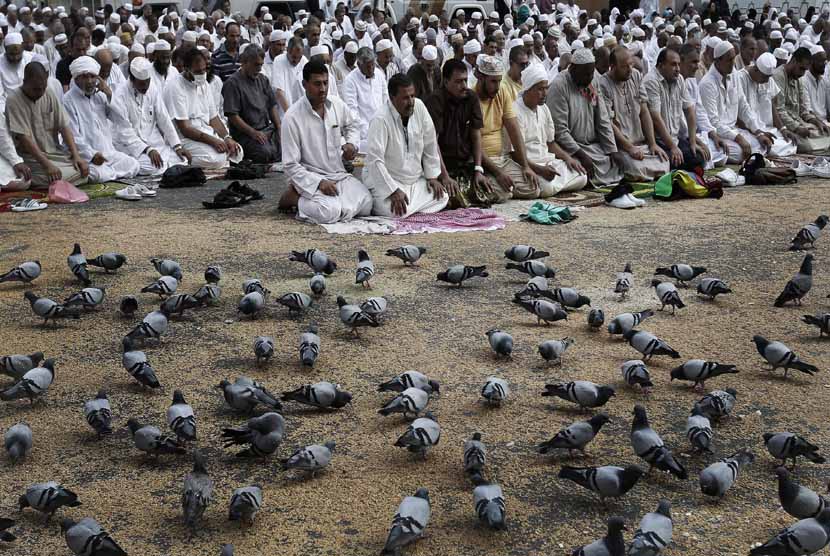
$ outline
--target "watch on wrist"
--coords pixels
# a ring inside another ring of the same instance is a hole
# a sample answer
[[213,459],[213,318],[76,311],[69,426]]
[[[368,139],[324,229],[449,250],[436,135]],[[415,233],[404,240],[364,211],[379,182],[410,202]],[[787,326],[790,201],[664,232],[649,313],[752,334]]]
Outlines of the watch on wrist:
[[474,171],[482,174],[482,175],[484,174],[484,170],[482,166],[478,165],[477,164],[474,168]]

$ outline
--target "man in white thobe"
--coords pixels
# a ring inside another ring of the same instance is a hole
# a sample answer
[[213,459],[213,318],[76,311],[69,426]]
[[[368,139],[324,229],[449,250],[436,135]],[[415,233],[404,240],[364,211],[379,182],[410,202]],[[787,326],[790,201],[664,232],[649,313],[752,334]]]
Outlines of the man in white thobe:
[[22,85],[25,66],[32,60],[32,53],[24,50],[23,45],[23,39],[20,33],[12,32],[7,35],[4,40],[4,52],[0,58],[0,102],[4,102],[10,93],[18,88]]
[[288,42],[286,50],[274,59],[270,81],[276,95],[279,115],[281,119],[293,103],[302,96],[298,83],[302,81],[302,70],[307,61],[303,53],[304,47],[301,37],[293,37]]
[[116,150],[114,146],[112,133],[116,125],[116,120],[110,106],[111,93],[99,76],[100,66],[94,59],[88,56],[81,56],[73,61],[70,65],[72,84],[69,91],[64,95],[63,103],[69,117],[70,124],[79,153],[82,159],[89,162],[89,180],[94,183],[103,183],[136,176],[139,170],[139,164],[137,160]]
[[376,59],[374,51],[370,48],[363,47],[358,50],[356,68],[345,78],[341,92],[341,97],[356,116],[360,127],[360,144],[359,151],[364,154],[368,146],[368,140],[369,124],[379,109],[385,105],[388,100],[388,93],[386,89],[384,75],[375,63]]
[[[708,159],[704,156],[700,157],[705,171],[717,167],[726,165],[727,155],[724,149],[725,145],[720,139],[709,120],[700,98],[699,83],[695,76],[700,64],[700,53],[696,46],[687,44],[680,48],[680,73],[683,78],[685,90],[688,97],[694,105],[697,144],[704,146],[710,155]],[[683,130],[688,134],[688,130],[684,126]],[[659,74],[659,69],[655,69]]]
[[801,79],[802,85],[808,97],[810,110],[822,121],[826,122],[830,121],[830,78],[826,73],[826,66],[827,58],[823,47],[818,45],[810,47],[811,59],[811,63],[808,70]]
[[101,47],[96,52],[94,57],[101,67],[99,74],[113,93],[122,83],[126,82],[126,77],[114,63],[113,52],[106,47]]
[[167,85],[171,82],[178,76],[179,72],[172,64],[172,55],[170,45],[167,41],[160,40],[154,43],[153,69],[151,73],[151,77],[159,91],[163,93]]

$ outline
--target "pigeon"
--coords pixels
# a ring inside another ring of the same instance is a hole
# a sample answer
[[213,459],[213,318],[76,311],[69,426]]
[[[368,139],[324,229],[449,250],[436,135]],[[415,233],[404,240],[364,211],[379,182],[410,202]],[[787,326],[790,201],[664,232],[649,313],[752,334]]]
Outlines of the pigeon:
[[588,314],[587,318],[587,322],[591,331],[596,331],[604,325],[605,319],[605,315],[602,309],[596,308],[592,308]]
[[187,294],[177,294],[169,297],[162,302],[160,306],[160,310],[165,313],[171,315],[177,315],[181,318],[185,311],[199,307],[201,303],[199,299],[193,295]]
[[215,387],[223,391],[223,396],[228,406],[237,411],[249,413],[259,404],[266,406],[270,410],[281,410],[281,403],[271,393],[267,391],[264,385],[256,382],[245,376],[239,376],[233,384],[227,380],[223,380]]
[[229,511],[229,520],[253,525],[255,515],[261,509],[263,498],[262,488],[257,485],[235,489],[230,500]]
[[379,384],[377,391],[381,392],[386,391],[402,392],[408,388],[419,388],[429,393],[440,394],[440,385],[437,381],[429,379],[426,375],[417,371],[407,371],[386,382]]
[[[820,333],[820,338],[826,334],[830,337],[830,313],[819,313],[814,316],[812,315],[803,315],[802,322],[817,327]],[[0,367],[2,367],[2,359],[0,359]]]
[[388,303],[386,299],[382,297],[370,297],[360,305],[361,310],[374,317],[379,321],[385,314],[387,309]]
[[423,459],[426,459],[427,451],[439,443],[441,430],[440,426],[434,418],[431,413],[427,412],[425,416],[414,420],[403,434],[395,441],[395,446],[400,447],[404,447],[409,451],[413,453],[420,453]]
[[355,277],[355,284],[360,284],[365,288],[371,289],[370,281],[375,273],[374,265],[368,254],[365,250],[362,249],[358,251],[358,264]]
[[764,433],[763,437],[767,450],[773,457],[782,460],[781,465],[785,465],[787,459],[792,459],[794,469],[798,457],[801,456],[814,463],[819,464],[824,464],[827,459],[818,453],[819,448],[808,441],[800,435],[790,432],[782,432],[778,433]]
[[312,477],[319,471],[328,466],[331,461],[333,453],[335,449],[335,442],[330,441],[322,445],[309,445],[297,450],[288,458],[281,461],[282,469],[285,470],[296,469],[311,473]]
[[169,296],[176,292],[178,285],[178,281],[174,276],[162,276],[154,282],[141,289],[141,293],[150,293],[157,294],[161,298]]
[[84,415],[87,422],[99,438],[112,433],[112,413],[107,393],[103,390],[100,390],[94,399],[85,402],[84,407]]
[[160,343],[162,335],[166,334],[169,324],[169,315],[164,312],[159,310],[148,313],[143,319],[142,323],[133,328],[127,335],[126,338],[132,340],[140,340],[143,342],[150,339],[154,339]]
[[489,274],[486,270],[487,266],[475,266],[455,265],[450,267],[446,271],[437,274],[437,280],[456,285],[460,288],[465,280],[475,277],[487,278]]
[[171,259],[167,259],[151,258],[150,261],[158,273],[162,276],[169,276],[174,278],[178,281],[181,281],[183,276],[181,267],[178,262]]
[[119,312],[123,317],[132,318],[138,309],[138,301],[136,297],[131,295],[128,295],[121,298],[119,305]]
[[80,291],[71,295],[64,300],[63,304],[65,307],[80,306],[86,310],[91,310],[103,303],[106,293],[106,289],[103,287],[87,287]]
[[394,249],[390,249],[386,251],[386,256],[394,257],[399,259],[403,262],[404,266],[408,264],[414,266],[415,264],[428,250],[424,247],[420,247],[412,245],[405,245]]
[[204,456],[199,452],[195,452],[193,457],[194,461],[193,470],[185,476],[181,503],[185,524],[191,528],[195,527],[212,501],[213,489],[213,482],[208,473]]
[[538,250],[532,246],[524,245],[514,245],[507,249],[504,253],[505,258],[518,263],[521,263],[526,261],[545,258],[550,256],[549,252]]
[[711,446],[713,431],[711,427],[711,422],[702,409],[700,403],[695,403],[690,415],[687,419],[685,433],[695,452],[701,452],[712,453]]
[[640,352],[644,356],[644,360],[648,361],[655,355],[667,355],[674,359],[679,359],[680,355],[677,351],[670,347],[667,343],[648,332],[632,329],[622,335],[633,348]]
[[501,357],[510,358],[513,350],[513,337],[508,333],[498,329],[492,329],[486,332],[490,346],[497,358]]
[[790,472],[784,466],[776,468],[776,475],[778,479],[778,493],[782,508],[791,515],[799,519],[805,519],[810,517],[814,517],[821,513],[828,505],[827,501],[812,490],[799,484],[792,480]]
[[506,380],[493,376],[488,377],[481,391],[481,396],[489,403],[499,406],[510,396],[510,388]]
[[660,309],[662,312],[667,304],[672,307],[672,315],[674,315],[677,309],[686,307],[683,302],[675,285],[669,282],[663,282],[655,278],[650,284],[655,288],[655,292],[662,305]]
[[730,456],[714,463],[705,468],[700,472],[699,481],[702,493],[708,496],[714,497],[723,498],[728,490],[732,487],[737,479],[740,470],[754,461],[754,454],[748,450],[742,450]]
[[620,301],[624,300],[630,289],[633,282],[633,276],[630,262],[626,264],[623,271],[616,274],[614,293],[620,294]]
[[319,355],[321,340],[318,334],[318,327],[316,322],[311,322],[300,336],[299,348],[299,352],[301,364],[306,367],[313,367]]
[[282,401],[291,401],[320,408],[331,409],[339,409],[344,407],[352,401],[352,394],[339,388],[339,386],[330,382],[322,381],[316,383],[304,385],[292,391],[287,391],[282,393]]
[[242,287],[243,291],[243,296],[253,292],[257,292],[263,295],[264,298],[270,296],[271,291],[264,287],[260,279],[251,278],[253,279],[246,279],[243,283]]
[[148,454],[156,457],[163,454],[183,454],[187,451],[178,440],[170,436],[163,435],[157,427],[150,425],[143,425],[137,420],[132,418],[128,420],[128,427],[131,433],[135,447],[139,450]]
[[561,365],[563,356],[566,350],[575,343],[573,339],[569,337],[566,337],[559,340],[547,340],[538,345],[538,351],[541,357],[549,364]]
[[482,437],[481,433],[477,432],[473,434],[470,440],[465,441],[464,447],[463,458],[464,469],[465,473],[472,477],[480,477],[483,469],[486,463],[487,451],[486,445],[481,441]]
[[356,305],[348,304],[342,296],[338,296],[337,301],[339,309],[339,316],[342,323],[351,328],[351,332],[356,336],[358,335],[357,328],[368,326],[375,327],[379,326],[378,321],[373,316],[366,312]]
[[609,324],[607,328],[609,334],[616,335],[621,335],[633,329],[648,318],[654,315],[653,310],[646,310],[636,313],[623,313],[615,317]]
[[217,284],[221,281],[222,275],[222,271],[220,266],[213,264],[207,267],[204,274],[204,278],[207,284]]
[[172,403],[169,407],[166,414],[168,425],[180,442],[193,441],[197,440],[196,427],[196,418],[192,407],[186,402],[182,393],[180,390],[174,390]]
[[387,416],[396,413],[402,413],[405,419],[410,415],[418,416],[426,407],[429,401],[429,394],[420,388],[408,388],[386,403],[378,412],[381,416]]
[[608,519],[607,535],[603,538],[573,550],[570,556],[624,556],[625,552],[625,543],[623,531],[627,531],[623,518],[617,516],[613,516]]
[[325,252],[315,249],[309,249],[304,252],[292,251],[289,257],[290,261],[306,263],[316,273],[322,273],[326,275],[331,275],[337,268],[336,262],[329,257]]
[[153,389],[161,387],[154,369],[150,364],[145,353],[135,349],[134,344],[129,338],[124,338],[122,341],[123,354],[122,352],[122,364],[125,369],[141,386]]
[[596,436],[604,425],[610,421],[608,415],[604,413],[599,413],[586,421],[580,421],[572,424],[561,430],[549,440],[539,445],[537,450],[542,454],[547,454],[555,449],[568,449],[570,456],[576,450],[586,454],[585,448]]
[[312,306],[312,300],[307,294],[300,292],[290,292],[279,297],[276,301],[289,309],[289,314],[302,314],[309,308]]
[[66,544],[75,555],[80,556],[126,556],[127,552],[122,549],[99,524],[95,519],[86,517],[77,522],[70,519],[62,519],[61,528]]
[[765,543],[750,550],[750,556],[796,556],[816,554],[823,550],[830,542],[830,509],[825,509],[818,516],[801,520],[782,530]]
[[257,291],[254,291],[243,296],[240,301],[237,309],[242,315],[249,316],[253,319],[265,308],[265,304],[267,297]]
[[699,400],[700,408],[704,415],[711,419],[718,419],[729,415],[736,401],[737,395],[737,391],[733,388],[727,388],[724,390],[716,390],[711,392]]
[[87,261],[87,265],[102,268],[108,274],[113,271],[117,270],[127,263],[127,257],[122,254],[114,252],[108,252],[110,253],[105,253]]
[[81,505],[76,494],[58,483],[53,481],[35,484],[27,487],[25,494],[20,496],[18,500],[19,510],[22,511],[26,508],[31,508],[46,515],[46,522],[62,507],[79,507]]
[[269,361],[274,353],[274,338],[269,336],[259,336],[254,339],[253,347],[257,365],[260,365]]
[[215,304],[219,299],[221,295],[221,287],[216,284],[205,284],[198,289],[193,295],[199,302],[201,306],[205,306]]
[[690,381],[694,382],[695,389],[702,390],[705,385],[705,381],[714,377],[725,374],[739,374],[736,365],[729,365],[698,359],[692,359],[673,369],[670,374],[672,381],[676,379]]
[[634,487],[639,480],[645,473],[641,468],[635,465],[630,465],[624,468],[616,466],[588,467],[583,468],[567,466],[561,468],[558,475],[559,478],[570,480],[587,489],[598,494],[603,504],[606,498],[617,498],[622,496]]
[[548,267],[544,262],[536,260],[530,260],[520,263],[506,263],[505,268],[509,270],[515,270],[527,274],[532,277],[536,277],[538,276],[551,279],[555,278],[556,273],[555,269]]
[[400,504],[392,522],[392,526],[390,530],[384,547],[380,556],[399,556],[402,548],[417,541],[423,533],[430,519],[431,510],[428,489],[419,487],[414,496],[406,496]]
[[33,404],[35,400],[45,395],[50,386],[53,382],[55,373],[54,367],[55,359],[47,359],[37,367],[27,371],[19,381],[6,389],[0,392],[0,400],[5,401],[12,401],[26,398]]
[[54,321],[63,318],[71,318],[76,319],[80,318],[81,307],[68,307],[48,298],[43,297],[39,297],[34,293],[30,291],[25,291],[24,296],[30,303],[32,312],[37,316],[44,319],[43,326],[45,327],[50,319]]
[[577,404],[582,408],[593,408],[600,407],[606,404],[611,397],[615,395],[614,389],[609,386],[599,385],[592,382],[578,380],[578,381],[554,383],[545,385],[545,390],[541,396],[554,396]]
[[633,411],[634,417],[630,436],[631,444],[636,455],[648,463],[653,468],[670,473],[683,481],[688,478],[687,472],[681,463],[674,457],[661,438],[651,427],[648,420],[646,409],[642,405],[636,404]]
[[36,352],[29,355],[16,355],[0,356],[0,373],[4,374],[18,381],[28,371],[38,366],[45,356],[42,352]]
[[3,543],[11,543],[15,541],[17,537],[13,534],[7,530],[15,525],[16,521],[6,518],[0,518],[0,547],[4,547]]
[[33,445],[32,430],[26,423],[21,422],[14,425],[9,428],[4,435],[4,448],[12,463],[17,463],[28,455]]
[[85,257],[82,253],[80,245],[75,243],[72,253],[68,256],[67,261],[68,266],[73,275],[85,285],[83,286],[90,286],[91,282],[87,268],[87,261]]
[[326,286],[327,286],[325,277],[321,274],[315,274],[309,281],[309,287],[312,293],[317,297],[324,295],[326,291]]
[[558,302],[552,302],[545,299],[517,298],[514,297],[513,302],[536,316],[537,316],[537,324],[543,321],[547,324],[560,320],[567,320],[568,314]]
[[685,264],[674,264],[669,267],[662,267],[656,268],[654,275],[661,275],[673,278],[676,280],[679,287],[688,287],[686,282],[690,281],[708,270],[704,267],[695,267]]
[[697,287],[697,294],[706,296],[711,300],[715,300],[718,295],[732,293],[732,291],[724,281],[718,278],[705,278],[701,280]]
[[27,261],[13,268],[0,276],[0,283],[7,282],[20,282],[28,284],[40,276],[42,269],[42,267],[39,261]]
[[474,507],[479,520],[489,528],[495,530],[502,530],[506,529],[505,516],[505,503],[502,488],[497,484],[488,482],[481,479],[477,481],[473,494]]
[[807,254],[802,263],[799,271],[785,286],[783,291],[776,299],[774,303],[774,307],[782,307],[788,302],[793,301],[800,306],[802,298],[808,294],[812,286],[812,270],[813,254]]
[[220,556],[234,556],[234,546],[231,544],[224,544],[221,549],[220,554]]
[[673,522],[671,514],[671,505],[669,501],[661,498],[655,511],[645,514],[641,520],[628,551],[627,556],[657,556],[671,543],[673,534]]
[[245,458],[259,458],[268,456],[276,452],[283,439],[285,430],[285,420],[279,413],[269,412],[260,416],[249,419],[246,424],[239,427],[222,429],[222,436],[226,447],[237,445],[250,445],[238,453],[236,457]]
[[802,361],[783,343],[776,341],[771,342],[758,335],[754,335],[753,340],[759,353],[771,366],[771,371],[774,371],[778,368],[784,368],[784,376],[787,377],[789,370],[794,369],[802,372],[811,376],[820,370],[815,366]]
[[516,294],[517,297],[539,297],[544,292],[550,291],[548,279],[543,276],[537,276],[529,279],[523,290]]
[[645,364],[642,360],[628,360],[621,365],[621,373],[625,381],[628,385],[641,390],[644,394],[648,395],[653,387],[653,382],[651,381],[650,374]]
[[586,305],[590,306],[591,300],[587,297],[581,294],[576,290],[572,288],[555,288],[551,291],[547,292],[543,292],[543,295],[559,303],[564,307],[576,309]]
[[794,251],[806,249],[808,245],[812,248],[821,235],[822,231],[827,225],[829,220],[827,215],[820,215],[814,222],[807,224],[801,228],[797,234],[792,238],[789,250]]

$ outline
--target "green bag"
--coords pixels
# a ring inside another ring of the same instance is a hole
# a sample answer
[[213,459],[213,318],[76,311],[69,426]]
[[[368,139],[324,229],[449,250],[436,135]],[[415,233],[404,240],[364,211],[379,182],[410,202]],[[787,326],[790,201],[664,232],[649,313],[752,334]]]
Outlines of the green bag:
[[525,220],[531,220],[537,223],[544,224],[559,224],[569,222],[577,218],[576,215],[573,215],[568,207],[554,205],[546,202],[536,201],[530,208],[527,214],[520,215],[520,219]]

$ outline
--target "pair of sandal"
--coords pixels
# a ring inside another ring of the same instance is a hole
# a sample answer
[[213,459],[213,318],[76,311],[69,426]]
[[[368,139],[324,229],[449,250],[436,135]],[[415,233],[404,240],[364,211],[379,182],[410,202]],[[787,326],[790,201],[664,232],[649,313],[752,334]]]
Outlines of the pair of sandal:
[[219,191],[214,197],[213,202],[203,201],[203,207],[210,209],[234,208],[248,203],[253,200],[260,200],[264,198],[261,193],[245,184],[241,184],[236,180],[227,188]]
[[24,212],[42,210],[47,208],[48,204],[31,198],[25,198],[17,200],[10,203],[10,210],[13,212]]

